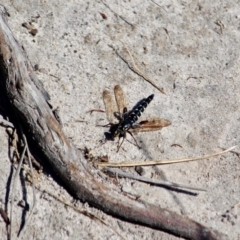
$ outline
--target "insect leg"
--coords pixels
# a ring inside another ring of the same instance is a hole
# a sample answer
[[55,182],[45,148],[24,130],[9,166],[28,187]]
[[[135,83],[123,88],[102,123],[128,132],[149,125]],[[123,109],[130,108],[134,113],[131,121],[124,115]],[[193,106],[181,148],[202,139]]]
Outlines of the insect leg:
[[113,123],[109,123],[105,125],[99,125],[99,124],[95,126],[102,127],[110,127],[114,125]]
[[115,118],[116,118],[120,121],[124,120],[123,119],[121,115],[122,115],[122,114],[118,112],[115,112],[113,113]]
[[104,110],[98,109],[92,109],[90,110],[89,110],[85,113],[89,113],[92,114],[94,112],[106,112]]
[[138,144],[135,138],[131,132],[129,131],[127,131],[132,137],[134,140],[136,145],[140,150],[141,148]]
[[106,136],[105,138],[99,141],[100,142],[100,146],[104,145],[107,141]]
[[124,141],[125,137],[126,136],[122,137],[123,139],[120,145],[118,146],[117,151],[118,152],[120,148]]

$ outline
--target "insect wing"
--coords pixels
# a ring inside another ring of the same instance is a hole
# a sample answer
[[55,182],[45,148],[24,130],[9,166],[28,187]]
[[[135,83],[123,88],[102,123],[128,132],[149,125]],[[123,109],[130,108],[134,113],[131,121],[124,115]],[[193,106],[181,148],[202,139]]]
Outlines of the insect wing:
[[115,107],[113,106],[115,106],[113,102],[113,100],[109,91],[105,90],[103,92],[103,99],[105,107],[107,118],[110,123],[113,123],[114,119],[113,120],[114,116],[113,114],[115,111]]
[[119,113],[122,114],[124,113],[124,109],[126,108],[126,98],[124,93],[122,89],[119,85],[116,85],[114,88],[114,92],[116,101],[118,108]]
[[171,122],[165,119],[157,118],[151,118],[153,119],[148,119],[140,122],[132,126],[131,132],[142,132],[155,131],[160,130],[164,127],[171,125]]

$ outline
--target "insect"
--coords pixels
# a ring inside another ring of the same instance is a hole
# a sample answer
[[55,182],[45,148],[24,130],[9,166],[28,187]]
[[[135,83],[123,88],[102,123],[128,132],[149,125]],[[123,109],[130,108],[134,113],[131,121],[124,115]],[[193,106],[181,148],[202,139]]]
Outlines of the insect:
[[[110,140],[114,140],[115,137],[122,138],[122,142],[118,145],[117,152],[118,152],[123,142],[126,137],[126,133],[129,133],[133,138],[137,146],[140,148],[137,142],[132,133],[137,132],[143,132],[160,130],[162,128],[170,125],[172,123],[166,119],[154,118],[149,119],[136,123],[136,122],[150,102],[153,100],[154,96],[153,94],[139,101],[132,109],[133,110],[128,111],[126,105],[126,100],[125,95],[122,89],[118,84],[114,88],[114,92],[116,103],[117,103],[118,111],[115,111],[115,105],[112,99],[110,92],[106,90],[103,91],[103,99],[105,106],[107,117],[109,124],[103,126],[110,126],[109,132],[105,133],[106,139]],[[118,122],[114,122],[117,118]]]

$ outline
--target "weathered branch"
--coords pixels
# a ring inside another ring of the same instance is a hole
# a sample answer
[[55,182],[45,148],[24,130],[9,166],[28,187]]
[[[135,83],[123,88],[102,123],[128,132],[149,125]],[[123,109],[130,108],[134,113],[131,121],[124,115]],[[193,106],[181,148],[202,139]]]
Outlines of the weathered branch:
[[93,170],[88,164],[81,153],[71,144],[63,132],[61,126],[55,117],[48,103],[49,96],[38,79],[36,77],[30,63],[27,59],[23,50],[18,44],[5,21],[6,13],[3,6],[1,6],[0,13],[0,81],[2,93],[6,94],[8,100],[12,108],[15,112],[19,122],[24,128],[29,141],[34,141],[42,153],[42,158],[46,160],[51,166],[55,172],[65,185],[66,189],[75,197],[82,201],[86,201],[91,205],[109,214],[127,221],[139,224],[171,233],[175,235],[190,239],[227,239],[227,237],[216,231],[211,230],[200,224],[190,219],[154,205],[134,200],[122,195],[118,189],[113,186],[109,187],[105,186],[101,183],[101,179],[97,180],[96,170]]

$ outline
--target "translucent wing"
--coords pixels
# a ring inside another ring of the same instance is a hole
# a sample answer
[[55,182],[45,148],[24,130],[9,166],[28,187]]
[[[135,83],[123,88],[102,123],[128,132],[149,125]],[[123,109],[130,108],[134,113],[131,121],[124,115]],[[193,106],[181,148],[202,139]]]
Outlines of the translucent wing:
[[160,130],[164,127],[171,125],[171,122],[165,119],[157,118],[152,118],[140,122],[132,126],[134,127],[131,130],[131,132],[142,132],[155,131]]
[[118,108],[118,110],[120,114],[123,114],[124,110],[125,107],[126,109],[126,98],[124,93],[122,89],[119,85],[116,85],[114,88],[114,92],[116,101]]
[[103,92],[103,99],[105,107],[107,118],[110,123],[113,123],[114,121],[114,117],[113,113],[115,112],[115,103],[114,105],[113,100],[109,91],[105,90]]

